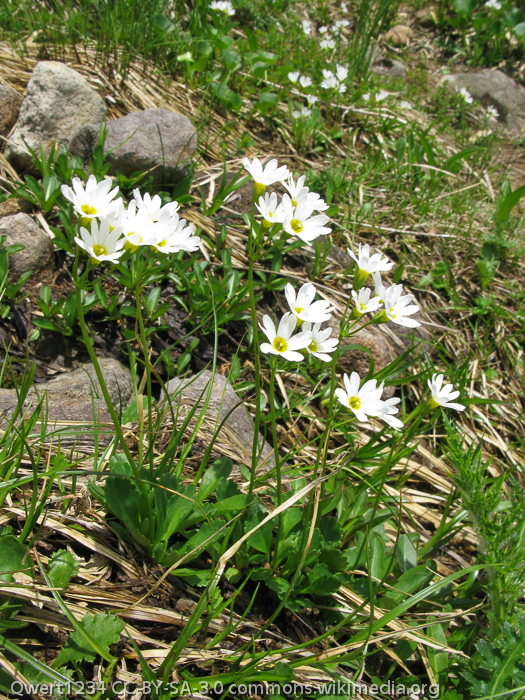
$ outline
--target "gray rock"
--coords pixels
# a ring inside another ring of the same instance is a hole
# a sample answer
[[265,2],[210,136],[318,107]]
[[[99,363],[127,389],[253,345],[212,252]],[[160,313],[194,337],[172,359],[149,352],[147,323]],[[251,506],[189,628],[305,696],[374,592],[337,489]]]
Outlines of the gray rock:
[[[164,109],[147,109],[140,112],[133,112],[125,116],[107,123],[107,134],[104,150],[111,165],[110,172],[119,173],[130,176],[138,171],[150,171],[155,184],[173,184],[186,175],[186,166],[197,145],[197,134],[192,124],[184,115]],[[81,128],[76,132],[69,145],[71,153],[87,159],[93,152],[99,138],[99,124],[94,124]]]
[[0,236],[5,235],[6,237],[4,245],[17,244],[23,245],[24,249],[10,256],[9,261],[10,271],[15,278],[29,270],[36,271],[51,267],[54,263],[54,249],[53,244],[47,233],[37,225],[31,217],[24,213],[19,213],[13,215],[0,218]]
[[[220,429],[214,446],[217,453],[230,456],[234,462],[241,463],[251,468],[254,433],[252,422],[245,407],[226,377],[215,373],[212,390],[204,421],[197,439],[200,444],[207,447],[212,436],[224,419],[224,423]],[[173,396],[172,405],[177,418],[177,423],[181,423],[184,417],[198,401],[203,405],[212,374],[208,369],[196,376],[184,379],[174,378],[168,383],[167,392]],[[256,471],[268,471],[274,467],[273,450],[260,435],[259,442],[261,453]],[[193,417],[190,428],[194,428],[197,418]],[[199,408],[196,413],[198,417]]]
[[379,61],[373,64],[371,68],[372,72],[385,77],[394,79],[398,78],[402,79],[406,77],[407,70],[405,64],[399,60],[384,56],[379,59]]
[[481,102],[485,107],[491,105],[495,106],[500,114],[499,119],[505,123],[509,135],[513,138],[519,139],[525,136],[525,89],[500,70],[485,69],[479,72],[469,73],[461,73],[444,76],[443,81],[449,90],[455,92],[462,88],[466,88],[473,97]]
[[4,85],[0,85],[0,136],[6,136],[17,121],[20,108],[22,101],[22,97],[14,90]]
[[26,94],[21,106],[18,123],[6,147],[5,155],[15,168],[29,171],[32,167],[32,159],[24,144],[24,140],[33,149],[39,150],[41,143],[47,153],[55,141],[59,149],[67,146],[72,136],[79,127],[85,124],[100,123],[105,117],[106,109],[103,99],[90,87],[86,78],[62,63],[53,61],[42,61],[37,64],[28,83]]
[[[81,366],[74,370],[60,375],[43,384],[38,384],[38,391],[31,389],[24,404],[24,410],[28,412],[28,417],[38,404],[39,398],[45,395],[44,408],[48,432],[69,427],[69,434],[61,437],[61,443],[81,443],[92,445],[92,440],[76,426],[65,426],[61,424],[71,421],[92,424],[94,412],[98,422],[112,423],[103,398],[93,365],[89,363]],[[129,402],[134,390],[130,371],[116,360],[112,358],[98,358],[111,400],[115,407],[124,406]],[[0,429],[5,429],[5,422],[11,418],[17,406],[17,397],[15,389],[0,389]],[[106,433],[106,437],[114,435],[114,430],[106,427],[105,431],[101,428],[101,434]],[[39,423],[35,427],[35,432],[39,431]],[[57,442],[56,434],[53,441]]]

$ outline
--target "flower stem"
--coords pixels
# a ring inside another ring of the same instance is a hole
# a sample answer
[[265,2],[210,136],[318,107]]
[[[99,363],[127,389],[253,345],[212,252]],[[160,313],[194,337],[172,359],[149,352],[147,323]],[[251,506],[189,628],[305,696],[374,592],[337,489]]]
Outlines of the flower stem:
[[120,421],[108,391],[104,377],[97,358],[92,346],[88,330],[86,325],[82,307],[82,288],[78,274],[78,250],[73,271],[73,277],[75,285],[76,302],[76,306],[79,323],[85,344],[92,363],[109,413],[114,426],[117,439],[133,471],[138,484],[148,508],[149,516],[151,516],[151,505],[148,492],[145,485],[142,480],[140,472],[127,445],[121,428]]
[[[271,364],[270,385],[269,389],[270,393],[270,407],[272,434],[274,453],[277,488],[277,506],[280,506],[282,502],[282,493],[281,466],[279,454],[279,446],[276,425],[275,396],[275,386],[276,368],[273,360]],[[277,561],[280,536],[282,529],[282,513],[279,513],[277,523],[277,529],[274,550],[273,559],[274,565]]]
[[255,206],[252,204],[252,214],[248,236],[249,261],[248,274],[248,285],[253,336],[256,405],[254,429],[254,436],[252,448],[252,460],[249,490],[250,495],[253,491],[256,469],[260,452],[259,437],[259,431],[261,419],[260,399],[261,397],[261,372],[258,331],[253,276],[255,257],[255,237],[253,229],[255,221]]
[[135,289],[135,294],[137,313],[137,318],[139,326],[140,338],[140,343],[143,355],[146,374],[148,409],[148,449],[146,457],[150,463],[150,477],[153,478],[152,430],[153,425],[152,410],[152,395],[151,372],[151,368],[145,331],[144,321],[142,313],[142,290],[139,279],[137,279]]

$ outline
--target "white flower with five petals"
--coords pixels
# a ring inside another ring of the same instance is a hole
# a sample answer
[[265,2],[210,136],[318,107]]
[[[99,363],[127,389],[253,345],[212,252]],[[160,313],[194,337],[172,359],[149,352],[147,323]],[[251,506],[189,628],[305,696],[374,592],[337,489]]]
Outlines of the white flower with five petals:
[[312,336],[310,332],[304,331],[294,336],[292,336],[297,324],[297,320],[295,315],[288,312],[283,315],[277,329],[269,316],[265,314],[260,328],[267,337],[269,342],[261,344],[260,348],[263,353],[279,355],[290,361],[300,361],[305,358],[298,350],[306,349],[311,342]]
[[308,353],[325,362],[330,362],[332,359],[328,353],[333,353],[336,349],[339,341],[335,338],[329,338],[332,333],[332,328],[321,329],[321,324],[317,323],[312,326],[310,322],[305,322],[302,328],[306,331],[310,331],[312,335],[312,339],[310,343],[306,348]]
[[311,283],[306,283],[302,285],[297,295],[292,285],[288,283],[285,288],[285,295],[292,313],[296,316],[299,321],[306,321],[314,323],[321,323],[330,320],[334,308],[328,301],[322,300],[314,301],[316,293],[316,287]]
[[451,408],[462,412],[466,408],[464,405],[452,402],[461,394],[458,390],[454,391],[452,384],[447,384],[443,386],[444,376],[443,374],[434,374],[431,379],[427,382],[431,392],[432,397],[429,401],[430,408],[435,408],[439,406],[446,408]]
[[114,200],[118,192],[118,187],[111,189],[113,183],[111,179],[107,178],[98,183],[94,175],[90,175],[85,186],[85,188],[80,178],[73,178],[72,183],[72,188],[66,185],[61,186],[62,195],[67,199],[73,203],[75,210],[84,221],[86,223],[96,217],[99,218],[110,217],[115,214],[122,204],[122,199]]
[[84,250],[88,253],[91,259],[97,263],[106,261],[116,263],[124,252],[123,248],[125,240],[122,236],[122,229],[119,227],[112,227],[113,222],[106,218],[100,221],[100,225],[95,218],[90,223],[90,231],[83,227],[79,229],[80,237],[74,237],[75,242]]

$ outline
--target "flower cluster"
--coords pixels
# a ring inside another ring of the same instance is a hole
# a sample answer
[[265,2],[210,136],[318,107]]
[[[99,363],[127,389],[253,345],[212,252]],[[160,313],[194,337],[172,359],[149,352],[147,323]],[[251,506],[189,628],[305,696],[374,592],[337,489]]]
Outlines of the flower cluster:
[[[259,198],[256,202],[257,209],[263,218],[263,225],[267,228],[277,224],[282,225],[283,230],[289,234],[294,235],[309,244],[319,236],[328,234],[332,230],[325,225],[329,222],[329,217],[323,214],[315,213],[328,210],[328,206],[317,193],[311,191],[304,185],[305,177],[300,177],[296,183],[286,167],[278,167],[277,160],[271,159],[264,168],[257,157],[250,162],[246,157],[243,161],[244,168],[252,175],[255,182],[254,187],[254,195]],[[280,182],[287,191],[280,202],[276,193],[265,193],[266,187]]]
[[347,89],[345,82],[348,76],[348,69],[341,65],[337,64],[335,73],[327,69],[323,69],[323,80],[321,83],[321,88],[326,89],[334,89],[341,94],[345,93]]
[[[354,318],[359,318],[366,313],[375,312],[384,307],[381,312],[373,321],[377,323],[392,321],[396,324],[411,328],[419,326],[419,322],[409,317],[418,312],[420,307],[412,303],[416,298],[411,294],[403,294],[403,284],[394,284],[389,287],[385,288],[382,282],[380,273],[389,270],[393,267],[393,263],[382,257],[380,253],[370,254],[370,248],[368,244],[362,245],[360,243],[358,257],[349,248],[348,253],[357,262],[358,269],[355,274],[352,295],[355,306],[352,314]],[[375,288],[373,297],[370,289],[361,288],[370,274],[373,278]]]
[[94,175],[90,175],[84,188],[80,178],[73,178],[72,188],[63,184],[61,190],[64,197],[73,203],[74,209],[80,218],[79,236],[74,238],[76,243],[89,254],[92,262],[97,263],[104,261],[117,262],[127,249],[135,250],[138,246],[149,246],[162,253],[175,253],[182,250],[193,252],[199,248],[200,238],[194,235],[193,225],[180,218],[178,212],[178,202],[171,202],[163,206],[159,195],[152,197],[146,193],[143,197],[138,189],[133,190],[134,197],[126,208],[122,198],[115,199],[119,188],[111,189],[112,182],[108,177],[98,183]]
[[231,16],[235,15],[235,11],[232,4],[229,0],[212,0],[209,5],[210,10],[215,10],[222,13],[227,16]]
[[[312,215],[314,211],[325,211],[328,207],[318,193],[311,192],[305,184],[305,175],[296,181],[285,166],[279,166],[277,160],[270,160],[265,166],[256,158],[252,161],[244,159],[243,164],[255,181],[254,188],[255,206],[263,218],[263,227],[270,228],[279,225],[287,232],[309,243],[319,235],[331,232],[325,225],[329,218],[323,214]],[[317,290],[313,283],[307,282],[297,292],[291,283],[285,286],[285,295],[289,309],[276,324],[268,315],[264,315],[260,328],[268,340],[259,346],[263,353],[279,356],[289,361],[300,361],[310,354],[325,362],[332,362],[331,354],[337,349],[339,340],[332,338],[332,327],[321,328],[323,323],[330,321],[334,308],[327,300],[315,300]],[[373,313],[372,323],[392,322],[412,329],[421,324],[410,316],[419,311],[413,294],[403,294],[403,285],[397,283],[385,288],[380,273],[390,271],[394,264],[378,252],[371,254],[369,244],[361,245],[357,255],[347,250],[357,265],[351,293],[355,305],[350,316],[357,321],[368,313]],[[378,384],[376,379],[367,380],[361,387],[361,379],[356,372],[343,376],[344,389],[340,387],[334,391],[338,401],[352,412],[359,421],[367,421],[370,416],[380,418],[392,428],[399,429],[404,425],[397,416],[400,398],[383,399],[384,383]],[[429,383],[432,396],[427,403],[427,410],[442,406],[463,410],[464,406],[450,402],[460,393],[453,392],[450,384],[442,387],[443,375],[435,375]],[[287,191],[280,200],[276,192],[265,192],[266,187],[280,182]],[[374,282],[374,290],[363,286],[371,274]],[[298,81],[300,74],[294,74],[289,79]]]
[[[277,328],[269,316],[265,314],[261,328],[269,342],[261,344],[261,351],[267,354],[281,355],[286,359],[292,361],[301,361],[304,356],[299,350],[304,351],[326,362],[330,362],[331,358],[327,353],[333,352],[337,346],[337,339],[330,338],[332,328],[321,329],[321,324],[331,318],[333,307],[325,300],[314,301],[316,294],[316,287],[311,283],[305,283],[297,293],[291,284],[287,284],[285,288],[285,294],[290,310],[284,314]],[[294,331],[301,326],[301,332],[293,336]]]

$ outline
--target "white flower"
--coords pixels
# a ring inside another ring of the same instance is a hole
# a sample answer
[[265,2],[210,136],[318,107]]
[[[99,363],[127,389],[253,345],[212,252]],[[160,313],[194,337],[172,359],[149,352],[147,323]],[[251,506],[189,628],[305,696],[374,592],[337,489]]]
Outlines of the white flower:
[[498,1],[500,0],[489,0],[485,3],[485,7],[489,8],[490,9],[500,10],[502,6],[501,2]]
[[139,211],[136,200],[131,200],[126,210],[122,210],[112,223],[112,225],[120,227],[127,243],[133,246],[148,245],[153,235],[155,224],[153,218],[143,209]]
[[312,31],[312,27],[311,22],[307,20],[303,20],[302,23],[303,32],[307,35],[310,35]]
[[348,254],[352,257],[357,264],[360,271],[370,274],[377,272],[389,271],[393,266],[395,264],[382,257],[381,253],[375,253],[370,256],[370,246],[367,244],[363,245],[359,243],[359,252],[358,257],[349,249],[347,249]]
[[419,306],[409,304],[415,299],[412,294],[402,296],[403,289],[403,285],[399,284],[395,284],[384,291],[384,311],[388,319],[399,325],[411,328],[421,325],[418,321],[407,317],[419,311]]
[[290,308],[293,314],[301,321],[306,321],[314,323],[320,323],[330,320],[334,308],[328,301],[324,300],[313,301],[316,294],[316,287],[311,283],[306,283],[300,287],[298,294],[289,282],[285,288],[285,295]]
[[230,16],[234,16],[235,12],[231,2],[228,0],[212,0],[209,5],[210,9],[219,11],[224,13]]
[[298,178],[297,183],[294,182],[293,176],[291,173],[288,178],[284,181],[282,183],[289,193],[293,207],[296,207],[300,197],[307,197],[308,201],[313,205],[313,210],[318,211],[326,211],[330,206],[322,199],[318,193],[312,192],[304,184],[306,177],[302,176]]
[[317,96],[313,95],[306,95],[306,97],[308,104],[310,107],[316,103],[317,103],[318,99],[319,99]]
[[336,76],[329,70],[323,69],[324,78],[319,86],[324,89],[337,89],[339,86],[339,82]]
[[285,219],[283,223],[284,230],[290,234],[295,235],[308,244],[320,235],[325,235],[331,233],[331,229],[324,225],[329,222],[329,217],[321,214],[312,216],[315,206],[308,197],[308,195],[302,195],[298,198],[296,207],[293,206],[292,201],[288,195],[283,195],[283,204],[285,215]]
[[176,253],[180,251],[195,252],[199,247],[201,242],[200,238],[194,235],[194,228],[193,224],[187,224],[186,219],[180,219],[177,214],[168,221],[156,222],[152,238],[147,242],[158,251],[167,254]]
[[335,48],[336,44],[335,40],[331,38],[322,39],[319,43],[320,48],[332,49]]
[[284,180],[289,174],[289,169],[285,166],[278,166],[278,162],[277,159],[270,160],[264,167],[259,159],[256,156],[251,163],[246,157],[242,162],[244,167],[250,174],[253,178],[256,184],[265,187]]
[[311,78],[307,76],[301,75],[299,79],[299,81],[300,85],[304,88],[306,88],[312,85],[312,80]]
[[487,116],[489,117],[497,120],[499,117],[499,113],[497,109],[493,105],[489,105],[486,110]]
[[459,88],[459,95],[463,98],[464,102],[468,104],[472,104],[473,102],[473,98],[469,91],[464,87]]
[[371,93],[366,93],[362,95],[362,99],[367,102],[370,101],[371,97],[372,97]]
[[387,424],[396,429],[399,429],[403,427],[402,421],[395,417],[395,414],[398,413],[398,409],[394,406],[402,400],[399,398],[393,397],[382,402],[382,410],[380,416]]
[[159,195],[152,196],[146,192],[143,196],[138,189],[134,189],[133,192],[134,199],[130,200],[130,205],[136,204],[138,213],[147,215],[154,221],[167,220],[178,211],[179,205],[176,201],[170,202],[163,206]]
[[348,12],[348,7],[346,3],[344,2],[342,2],[341,5],[341,10],[344,12]]
[[260,327],[270,342],[261,344],[260,348],[263,353],[267,353],[281,355],[286,359],[290,361],[302,361],[303,355],[298,350],[307,348],[311,341],[312,336],[310,332],[304,331],[292,337],[293,332],[296,327],[297,321],[296,316],[287,311],[283,316],[280,322],[277,331],[274,323],[268,315],[263,316],[263,321]]
[[447,408],[452,408],[459,411],[463,411],[466,407],[464,405],[451,402],[460,395],[460,391],[453,391],[453,384],[447,384],[443,386],[444,374],[434,374],[431,380],[427,380],[432,396],[429,402],[431,409],[440,406]]
[[90,255],[91,259],[98,262],[106,261],[111,262],[116,262],[124,253],[123,247],[126,240],[121,237],[122,229],[118,226],[113,228],[109,219],[105,218],[98,224],[96,219],[93,219],[90,224],[90,231],[83,227],[80,227],[80,238],[76,237],[74,239],[77,244]]
[[335,351],[339,341],[335,338],[328,338],[332,333],[332,328],[329,327],[325,329],[321,330],[321,324],[317,323],[312,327],[312,323],[305,322],[303,326],[305,331],[310,331],[312,335],[312,339],[307,348],[308,353],[320,359],[325,362],[330,362],[332,358],[327,354]]
[[73,178],[72,183],[72,188],[66,185],[61,186],[62,195],[67,199],[73,203],[76,212],[81,216],[85,223],[97,217],[101,218],[112,216],[122,204],[122,199],[114,200],[118,190],[118,186],[111,190],[112,180],[107,178],[98,183],[94,175],[90,175],[84,188],[82,182],[79,178]]
[[380,305],[384,303],[384,296],[386,290],[382,282],[379,272],[373,272],[372,277],[374,282],[375,290],[375,295],[379,300]]
[[263,217],[264,221],[271,225],[278,223],[282,223],[284,219],[284,210],[282,206],[278,201],[277,193],[271,192],[273,193],[266,193],[264,197],[261,196],[255,205]]
[[398,106],[401,109],[412,109],[412,105],[410,102],[406,101],[401,101]]
[[328,32],[328,27],[324,25],[321,25],[318,30],[320,34],[324,34],[324,33]]
[[371,297],[372,290],[368,288],[361,288],[358,293],[352,289],[352,296],[354,301],[357,314],[361,315],[373,312],[377,310],[381,304],[381,300],[376,296]]
[[378,102],[382,101],[389,97],[390,93],[384,90],[380,90],[379,92],[375,94],[375,100]]
[[288,79],[294,84],[296,84],[300,76],[300,72],[299,71],[295,71],[293,72],[289,72],[288,75]]
[[350,377],[345,373],[343,378],[345,389],[339,388],[335,389],[335,394],[342,405],[352,410],[358,420],[362,422],[366,422],[369,416],[381,416],[384,409],[384,403],[381,399],[383,388],[382,384],[378,388],[376,379],[368,380],[360,389],[360,378],[358,372],[352,372]]
[[337,64],[336,67],[336,75],[339,81],[342,82],[347,79],[348,75],[348,70],[349,69],[344,66]]
[[337,31],[341,29],[342,28],[348,27],[350,24],[349,20],[345,19],[341,19],[343,20],[337,20],[333,25],[335,30]]
[[295,119],[307,118],[307,117],[311,116],[312,112],[309,108],[303,105],[297,110],[293,110],[292,113],[292,117]]

